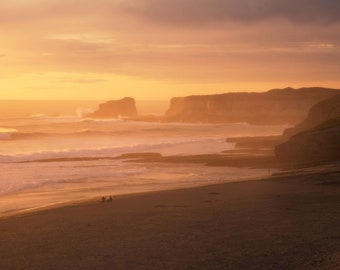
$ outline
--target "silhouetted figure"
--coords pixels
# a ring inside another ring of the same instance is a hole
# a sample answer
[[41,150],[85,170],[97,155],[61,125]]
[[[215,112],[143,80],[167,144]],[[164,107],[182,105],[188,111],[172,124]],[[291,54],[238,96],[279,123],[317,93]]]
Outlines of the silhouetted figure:
[[102,203],[107,202],[112,202],[113,200],[112,196],[111,196],[108,198],[107,199],[104,195],[101,199],[101,201]]

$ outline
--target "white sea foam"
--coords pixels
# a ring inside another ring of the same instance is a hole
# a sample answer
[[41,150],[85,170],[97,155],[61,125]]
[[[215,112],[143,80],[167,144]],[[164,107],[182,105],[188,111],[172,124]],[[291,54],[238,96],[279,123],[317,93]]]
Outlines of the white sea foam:
[[186,154],[211,153],[218,152],[218,149],[223,146],[227,149],[228,145],[231,149],[232,144],[226,144],[224,138],[212,139],[211,138],[205,139],[191,139],[187,138],[185,139],[178,139],[168,142],[142,143],[138,144],[118,145],[116,147],[94,148],[87,149],[81,148],[81,141],[78,145],[79,149],[64,149],[49,151],[40,151],[25,153],[19,153],[11,155],[4,155],[0,156],[0,161],[5,162],[18,162],[51,159],[74,158],[82,157],[86,158],[105,157],[115,157],[123,153],[142,152],[159,152],[163,154]]
[[78,122],[82,120],[82,118],[77,115],[58,115],[54,116],[52,115],[38,114],[34,114],[36,115],[32,115],[28,118],[40,120],[44,120],[47,122]]
[[[104,158],[118,156],[123,153],[142,152],[156,152],[167,155],[204,154],[214,153],[233,148],[233,144],[226,143],[226,137],[241,136],[255,136],[279,134],[284,127],[274,126],[253,126],[245,123],[231,124],[196,124],[174,123],[154,123],[126,121],[121,119],[110,119],[102,120],[81,118],[83,110],[79,116],[65,115],[57,116],[35,115],[30,118],[10,119],[0,119],[0,187],[0,213],[12,209],[31,205],[33,198],[36,202],[35,206],[65,200],[72,200],[76,197],[82,198],[101,195],[106,193],[117,194],[175,188],[224,181],[225,179],[240,178],[251,175],[254,171],[245,169],[240,170],[227,168],[208,168],[200,165],[186,164],[146,164],[128,163]],[[3,194],[10,194],[14,192],[28,193],[30,188],[49,195],[42,201],[33,191],[30,200],[11,208],[8,203],[12,200],[2,201]],[[59,159],[58,162],[40,162],[47,159]],[[17,163],[23,161],[35,161],[28,163]],[[76,161],[69,158],[81,158]],[[56,189],[60,193],[56,197]]]
[[[215,168],[192,164],[175,164],[146,166],[142,164],[135,164],[107,161],[84,161],[82,162],[58,163],[41,164],[43,163],[17,164],[12,164],[6,167],[7,175],[0,175],[0,181],[2,184],[0,187],[0,214],[6,212],[37,208],[50,205],[77,200],[82,200],[96,197],[99,198],[104,195],[113,195],[190,187],[244,179],[251,177],[265,176],[266,170],[243,169],[219,167]],[[0,164],[0,169],[4,168],[1,167],[5,164]]]
[[96,110],[93,108],[88,108],[78,107],[76,110],[76,115],[80,118],[82,118],[89,114],[94,112]]
[[12,135],[18,132],[18,130],[14,129],[0,128],[0,140],[10,140],[12,139]]
[[[139,174],[147,173],[148,169],[143,166],[139,166],[131,164],[124,164],[119,161],[114,162],[112,161],[87,161],[83,162],[71,162],[60,164],[51,163],[47,164],[37,163],[21,164],[0,164],[0,170],[6,169],[6,174],[0,174],[0,194],[12,193],[17,191],[55,184],[85,183],[95,179],[102,179],[99,181],[103,181],[107,178],[123,178]],[[99,171],[98,168],[102,168]]]
[[83,118],[82,121],[83,122],[98,124],[113,124],[118,123],[118,124],[123,122],[126,121],[122,118],[115,118],[101,119],[85,118]]

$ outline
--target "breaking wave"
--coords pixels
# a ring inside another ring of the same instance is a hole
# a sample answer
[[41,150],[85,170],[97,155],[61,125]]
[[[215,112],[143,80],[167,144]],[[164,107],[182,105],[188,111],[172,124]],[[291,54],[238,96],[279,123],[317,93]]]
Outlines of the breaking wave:
[[31,119],[43,120],[50,121],[67,121],[65,122],[74,121],[80,121],[81,119],[81,117],[74,115],[51,115],[39,114],[35,114],[28,117]]
[[88,129],[81,129],[74,132],[69,133],[63,132],[65,133],[42,132],[21,132],[15,129],[0,129],[0,140],[26,140],[30,139],[30,140],[42,138],[62,138],[85,137],[112,137],[117,135],[121,135],[133,133],[133,130],[103,131],[99,131]]
[[30,161],[43,162],[50,159],[60,159],[60,161],[68,161],[65,159],[74,158],[83,158],[102,159],[116,157],[121,154],[125,153],[142,152],[157,152],[167,148],[169,149],[173,149],[180,154],[180,149],[184,149],[189,148],[194,145],[194,147],[198,145],[209,145],[212,143],[223,143],[223,140],[219,139],[203,139],[199,140],[187,139],[166,143],[165,142],[155,143],[145,143],[113,147],[106,148],[86,149],[72,149],[49,151],[43,151],[30,153],[26,153],[10,155],[0,155],[0,162],[28,162]]
[[0,128],[0,140],[11,140],[13,136],[13,135],[18,133],[18,130],[14,129]]

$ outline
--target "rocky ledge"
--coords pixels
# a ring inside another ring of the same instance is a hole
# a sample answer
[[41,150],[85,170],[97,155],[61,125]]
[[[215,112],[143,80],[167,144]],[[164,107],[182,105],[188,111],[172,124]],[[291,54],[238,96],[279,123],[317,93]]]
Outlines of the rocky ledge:
[[286,137],[290,137],[303,131],[308,130],[314,128],[323,123],[331,119],[340,118],[340,95],[335,96],[322,101],[313,106],[310,110],[307,117],[304,121],[292,128],[285,130],[283,134]]
[[312,129],[300,133],[293,136],[286,142],[277,146],[275,150],[276,157],[285,164],[298,165],[309,165],[332,161],[340,161],[340,117],[338,118],[331,119]]

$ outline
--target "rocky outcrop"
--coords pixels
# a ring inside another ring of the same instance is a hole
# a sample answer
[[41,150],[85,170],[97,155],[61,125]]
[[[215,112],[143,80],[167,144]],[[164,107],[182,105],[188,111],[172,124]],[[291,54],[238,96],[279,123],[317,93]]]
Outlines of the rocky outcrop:
[[218,123],[247,122],[253,124],[295,124],[303,120],[307,115],[309,109],[314,105],[320,101],[336,95],[340,93],[340,91],[335,89],[319,88],[302,88],[300,89],[287,88],[283,89],[276,89],[261,93],[229,93],[216,95],[179,97],[171,99],[171,105],[165,116],[166,121],[187,122],[203,122]]
[[294,165],[303,165],[340,160],[340,95],[337,95],[324,100],[318,103],[311,108],[306,119],[293,128],[285,130],[283,138],[289,138],[288,141],[277,146],[275,150],[276,157],[283,163]]
[[311,108],[306,119],[302,122],[294,127],[289,129],[286,129],[283,134],[285,137],[289,137],[299,133],[300,132],[311,129],[331,119],[340,117],[340,95],[332,97],[318,103]]
[[99,105],[99,109],[93,113],[90,114],[85,117],[96,118],[117,118],[121,117],[126,118],[136,117],[137,115],[137,111],[134,98],[127,97],[120,100],[113,100]]
[[293,165],[304,165],[317,164],[330,161],[340,161],[340,118],[339,118],[329,120],[313,129],[294,135],[286,142],[276,147],[275,152],[277,158],[283,163]]

